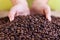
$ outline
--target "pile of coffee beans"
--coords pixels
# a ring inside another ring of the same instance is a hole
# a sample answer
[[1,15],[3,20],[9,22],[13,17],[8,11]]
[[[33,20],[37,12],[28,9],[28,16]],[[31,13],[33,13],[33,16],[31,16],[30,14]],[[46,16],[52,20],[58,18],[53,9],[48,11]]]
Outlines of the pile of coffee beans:
[[[56,17],[53,17],[52,15],[52,21],[51,22],[46,19],[45,16],[37,13],[35,14],[34,14],[26,16],[21,16],[15,17],[14,21],[10,22],[9,21],[8,17],[2,18],[0,20],[0,40],[60,40],[60,18]],[[33,11],[32,13],[34,13]]]

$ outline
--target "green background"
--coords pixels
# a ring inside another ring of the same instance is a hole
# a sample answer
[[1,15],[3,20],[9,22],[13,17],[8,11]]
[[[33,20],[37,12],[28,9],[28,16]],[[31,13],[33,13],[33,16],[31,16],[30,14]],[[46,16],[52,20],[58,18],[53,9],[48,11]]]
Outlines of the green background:
[[49,0],[48,4],[51,8],[53,10],[59,10],[60,12],[60,0]]
[[[11,1],[9,0],[0,0],[0,11],[5,10],[9,10],[12,6]],[[29,5],[29,7],[31,7],[32,1],[33,0],[27,0]]]
[[[9,10],[12,6],[11,1],[9,0],[0,0],[0,11],[3,10]],[[50,9],[56,10],[60,10],[60,0],[49,0],[48,5],[52,8]],[[29,5],[30,8],[33,0],[27,0]]]
[[12,6],[10,0],[0,0],[0,11],[3,10],[9,10],[11,7]]

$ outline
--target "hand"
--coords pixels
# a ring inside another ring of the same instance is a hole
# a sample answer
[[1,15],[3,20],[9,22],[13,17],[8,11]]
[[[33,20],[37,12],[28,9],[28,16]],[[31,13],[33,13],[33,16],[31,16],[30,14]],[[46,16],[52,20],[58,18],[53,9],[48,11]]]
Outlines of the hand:
[[13,21],[15,16],[20,16],[18,15],[24,16],[22,15],[26,16],[31,14],[30,13],[28,6],[24,4],[18,4],[14,6],[13,6],[10,11],[8,15],[8,16],[11,22],[12,21]]
[[[44,14],[49,21],[51,21],[51,10],[47,3],[45,1],[41,0],[35,0],[32,5],[32,9],[33,9],[39,13]],[[45,3],[44,4],[44,2],[45,2]]]

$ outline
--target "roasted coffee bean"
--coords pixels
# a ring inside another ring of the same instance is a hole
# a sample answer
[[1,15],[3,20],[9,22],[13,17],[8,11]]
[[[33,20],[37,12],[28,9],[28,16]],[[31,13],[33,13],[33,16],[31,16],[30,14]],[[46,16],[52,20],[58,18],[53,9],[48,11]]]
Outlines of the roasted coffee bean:
[[[9,17],[1,18],[0,19],[0,40],[60,40],[60,18],[58,17],[56,17],[52,16],[52,21],[51,22],[46,19],[44,15],[40,14],[39,15],[36,11],[36,13],[32,11],[31,12],[32,15],[24,16],[19,16],[15,17],[14,21],[10,22],[8,18]],[[33,13],[34,13],[34,14],[33,15]]]

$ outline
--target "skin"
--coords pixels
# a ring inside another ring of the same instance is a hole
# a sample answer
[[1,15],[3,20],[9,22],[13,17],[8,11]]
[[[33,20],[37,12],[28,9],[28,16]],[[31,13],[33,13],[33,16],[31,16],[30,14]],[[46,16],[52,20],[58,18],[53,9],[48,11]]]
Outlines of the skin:
[[28,7],[27,0],[11,0],[11,1],[13,5],[13,7],[11,8],[9,13],[8,16],[11,22],[12,21],[13,21],[15,16],[20,16],[18,15],[25,16],[30,15],[30,12]]
[[[30,15],[30,12],[28,7],[27,0],[11,0],[11,1],[13,5],[13,6],[10,11],[8,15],[8,16],[11,22],[12,21],[13,21],[15,16],[21,15],[21,16],[25,15],[24,16]],[[48,0],[34,0],[32,6],[32,8],[38,12],[39,13],[46,15],[46,17],[50,22],[51,20],[51,10],[47,3],[48,3]]]
[[32,9],[33,9],[39,13],[45,15],[48,20],[51,21],[51,10],[47,3],[48,3],[48,0],[34,0],[32,5]]

